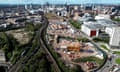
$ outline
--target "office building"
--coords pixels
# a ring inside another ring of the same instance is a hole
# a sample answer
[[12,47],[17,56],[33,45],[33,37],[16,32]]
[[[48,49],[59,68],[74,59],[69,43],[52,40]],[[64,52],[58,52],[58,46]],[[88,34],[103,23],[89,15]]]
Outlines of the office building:
[[110,46],[120,47],[120,27],[114,27],[113,26],[112,31],[109,44],[110,44]]

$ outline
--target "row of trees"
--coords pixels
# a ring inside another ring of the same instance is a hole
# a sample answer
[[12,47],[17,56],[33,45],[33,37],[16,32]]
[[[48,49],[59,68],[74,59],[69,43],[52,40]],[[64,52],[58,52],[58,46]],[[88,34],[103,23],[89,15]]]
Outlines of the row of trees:
[[[41,24],[35,24],[37,25],[32,24],[28,23],[30,24],[26,24],[25,29],[25,31],[30,32],[28,31],[33,32],[32,37],[28,43],[24,45],[21,45],[12,35],[8,35],[4,32],[1,32],[0,35],[0,47],[5,53],[5,54],[7,61],[11,61],[12,64],[15,64],[16,61],[19,60],[20,57],[22,52],[28,47],[30,47],[30,49],[27,53],[26,55],[29,55],[37,46],[38,48],[39,43],[38,41],[38,37],[36,33],[36,31],[38,31],[41,26]],[[19,71],[23,72],[53,72],[51,64],[47,59],[43,51],[38,52],[35,56],[34,56],[26,63],[24,68]]]
[[92,39],[96,42],[102,42],[109,43],[109,37],[107,38],[102,38],[96,37]]
[[1,35],[0,38],[0,47],[5,53],[6,61],[9,61],[12,56],[14,50],[17,50],[17,48],[19,45],[19,44],[15,38],[11,35],[8,36],[5,32],[1,32],[0,35]]
[[[20,71],[18,72],[54,72],[51,62],[49,62],[47,58],[45,57],[47,57],[45,53],[42,49],[39,49],[40,50],[36,53],[28,60],[24,63],[24,67],[20,69]],[[37,48],[39,45],[40,47],[41,48],[41,46],[39,42],[38,35],[36,34],[33,40],[31,45],[32,45],[30,49],[27,53],[26,56],[29,56],[31,53],[32,52],[36,49],[34,48]],[[25,61],[23,58],[23,63]]]
[[71,20],[69,21],[71,25],[77,29],[81,29],[81,23],[80,23],[76,21]]
[[[24,49],[22,48],[25,48],[25,45],[20,45],[20,44],[11,34],[7,35],[5,32],[1,32],[0,35],[0,47],[5,53],[6,61],[10,61],[11,59],[12,63],[16,63],[15,62],[21,53]],[[30,31],[34,33],[30,35],[32,36],[31,38],[32,38],[34,34],[36,30],[38,30],[41,26],[41,24],[34,25],[32,24],[28,24],[25,26],[25,30],[28,31]],[[26,45],[27,47],[27,44]]]
[[[28,60],[24,63],[24,67],[20,69],[20,71],[18,72],[54,72],[52,65],[48,60],[46,57],[46,55],[42,49],[40,50]],[[28,56],[32,53],[30,52],[33,52],[39,45],[41,49],[41,46],[39,42],[39,39],[37,38],[39,38],[37,34],[35,34],[34,38],[31,42],[31,47],[29,51],[27,52],[26,56]],[[31,31],[35,32],[38,31],[41,26],[41,24],[38,24],[36,25],[28,23],[26,26],[26,30],[25,28],[26,31]],[[23,63],[25,61],[23,58]]]
[[51,63],[47,60],[45,53],[41,50],[42,51],[40,51],[28,61],[25,65],[20,71],[21,72],[54,72],[52,69]]
[[[20,58],[21,54],[25,49],[29,48],[31,49],[27,52],[25,53],[30,54],[34,49],[34,47],[35,49],[38,44],[38,42],[37,44],[38,39],[36,39],[35,34],[36,36],[36,32],[41,26],[41,24],[37,24],[35,25],[32,23],[26,23],[26,24],[25,28],[24,28],[26,32],[31,32],[29,33],[30,39],[30,41],[26,44],[22,45],[18,44],[12,45],[15,46],[14,55],[11,60],[12,64],[13,64]],[[37,40],[37,41],[36,42],[36,40]],[[16,46],[17,45],[19,46]]]
[[117,18],[115,19],[112,20],[115,21],[120,22],[120,18]]
[[76,40],[80,41],[85,42],[90,42],[90,40],[89,39],[84,37],[85,38],[79,38]]

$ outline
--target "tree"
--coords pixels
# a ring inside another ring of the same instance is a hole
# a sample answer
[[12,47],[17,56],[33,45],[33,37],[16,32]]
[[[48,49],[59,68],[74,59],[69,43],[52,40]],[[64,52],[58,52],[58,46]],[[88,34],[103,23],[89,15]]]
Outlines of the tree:
[[84,37],[85,38],[79,38],[76,40],[84,42],[89,42],[90,40]]
[[26,24],[26,26],[25,30],[28,31],[34,31],[35,29],[34,30],[34,25],[32,24]]
[[71,25],[77,29],[81,29],[81,23],[80,23],[76,21],[71,20],[69,21]]

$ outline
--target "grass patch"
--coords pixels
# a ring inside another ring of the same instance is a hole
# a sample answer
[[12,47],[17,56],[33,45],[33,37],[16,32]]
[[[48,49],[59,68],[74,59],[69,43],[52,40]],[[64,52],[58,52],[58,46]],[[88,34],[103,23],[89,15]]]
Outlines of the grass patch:
[[108,51],[110,50],[104,45],[101,45],[102,48]]
[[120,58],[117,58],[115,61],[116,63],[120,65]]
[[115,51],[112,53],[116,54],[120,54],[120,51]]
[[111,19],[114,21],[120,22],[120,18],[115,18],[117,19]]
[[88,56],[90,57],[85,57],[76,59],[73,61],[78,63],[79,62],[83,62],[92,61],[98,63],[100,65],[102,65],[104,61],[104,60],[98,58],[93,56]]

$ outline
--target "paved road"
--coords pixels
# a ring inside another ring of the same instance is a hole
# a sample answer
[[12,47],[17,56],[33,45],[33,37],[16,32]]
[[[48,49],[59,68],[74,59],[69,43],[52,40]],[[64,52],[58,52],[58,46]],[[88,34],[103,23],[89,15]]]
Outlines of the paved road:
[[8,63],[0,63],[0,66],[8,67],[8,69],[11,65]]
[[[110,53],[112,52],[108,52],[108,55],[111,55],[111,60],[108,59],[104,66],[97,72],[109,72],[109,70],[113,67],[111,66],[116,65],[116,61],[115,63],[116,58],[120,58],[120,55],[112,54]],[[120,66],[117,67],[120,68]],[[119,72],[120,72],[120,70],[118,71]]]
[[55,71],[56,72],[61,72],[61,71],[58,65],[57,64],[57,63],[52,55],[48,49],[47,43],[46,42],[44,38],[45,38],[44,32],[45,34],[46,30],[46,29],[49,23],[50,22],[48,22],[46,17],[44,17],[44,23],[43,21],[44,25],[43,29],[41,28],[42,29],[38,32],[42,32],[38,34],[40,34],[39,37],[41,38],[39,38],[41,45],[42,43],[43,48],[46,52],[53,64]]
[[[49,57],[52,62],[53,62],[54,68],[56,71],[57,72],[61,72],[61,71],[53,57],[49,51],[45,43],[44,39],[45,37],[44,36],[46,29],[48,25],[48,22],[46,17],[43,17],[43,24],[38,33],[40,42],[42,45],[44,50],[45,50]],[[16,64],[11,67],[9,71],[10,72],[18,72],[20,68],[21,68],[25,65],[23,64],[25,63],[33,56],[37,53],[38,50],[39,52],[40,47],[38,47],[33,50],[35,51],[32,51],[32,54],[31,52],[29,56],[24,55],[26,56],[22,56],[22,58],[16,62]],[[24,62],[23,61],[24,58]]]

